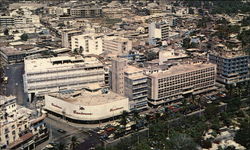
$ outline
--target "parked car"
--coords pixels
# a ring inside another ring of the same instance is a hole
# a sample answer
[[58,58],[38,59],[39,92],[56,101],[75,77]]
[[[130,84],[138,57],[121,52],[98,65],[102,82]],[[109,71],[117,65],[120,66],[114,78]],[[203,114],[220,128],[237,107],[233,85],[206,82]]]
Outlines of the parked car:
[[67,133],[66,132],[66,131],[62,129],[58,129],[57,131],[63,134]]

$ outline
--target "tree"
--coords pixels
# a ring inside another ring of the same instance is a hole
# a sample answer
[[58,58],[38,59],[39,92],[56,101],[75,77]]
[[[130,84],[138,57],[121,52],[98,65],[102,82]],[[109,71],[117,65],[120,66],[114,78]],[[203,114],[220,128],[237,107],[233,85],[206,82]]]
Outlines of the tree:
[[190,8],[189,9],[188,13],[190,14],[194,14],[194,9]]
[[80,56],[84,50],[82,46],[81,45],[78,52]]
[[146,142],[145,140],[141,142],[136,145],[136,150],[151,150],[151,149],[147,141]]
[[134,111],[133,112],[133,119],[137,122],[140,118],[139,112],[140,111],[136,110]]
[[240,128],[236,133],[235,137],[235,141],[240,144],[244,146],[245,147],[247,148],[245,149],[250,149],[250,135],[249,137],[250,133],[250,123],[249,119],[247,120],[242,123],[241,122]]
[[9,30],[6,28],[4,31],[4,35],[7,35],[5,36],[9,35]]
[[121,117],[120,124],[124,126],[125,128],[127,124],[128,111],[127,113],[127,111],[123,111]]
[[58,27],[65,27],[65,24],[64,23],[60,23],[59,22]]
[[28,40],[28,36],[25,32],[24,34],[22,34],[20,38],[22,39],[20,40],[27,41]]
[[67,149],[72,150],[76,150],[80,143],[79,142],[75,136],[72,136],[69,144],[68,145],[69,148]]
[[169,141],[168,140],[166,144],[169,146],[169,149],[174,150],[196,150],[198,146],[191,137],[186,134],[180,133],[173,133],[175,134],[171,135]]
[[146,57],[148,61],[150,61],[157,58],[158,56],[159,55],[155,52],[151,50],[149,52],[148,50],[145,54]]
[[190,47],[190,43],[191,39],[189,38],[184,38],[183,41],[182,47],[186,48],[187,49]]
[[213,104],[211,104],[207,106],[205,110],[205,117],[209,120],[213,118],[215,115],[216,117],[217,112],[218,114],[218,108]]

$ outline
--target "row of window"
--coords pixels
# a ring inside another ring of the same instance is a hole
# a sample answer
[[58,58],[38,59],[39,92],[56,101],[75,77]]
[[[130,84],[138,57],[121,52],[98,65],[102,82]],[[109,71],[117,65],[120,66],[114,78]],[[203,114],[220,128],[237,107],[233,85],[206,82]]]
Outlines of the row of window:
[[181,84],[180,84],[173,86],[169,87],[165,87],[161,86],[159,90],[160,93],[165,91],[169,91],[182,88],[192,86],[194,86],[198,84],[206,82],[204,83],[206,83],[210,81],[210,82],[214,82],[214,78],[212,77],[208,78],[207,78],[199,80],[194,81]]
[[[158,96],[158,98],[160,98],[172,96],[178,94],[180,94],[184,91],[181,89],[176,89],[172,91],[166,90],[167,89],[159,91]],[[206,87],[210,85],[212,85],[215,83],[212,81],[210,82],[208,82],[195,85],[192,89],[195,89],[200,88],[198,89]]]
[[[164,83],[158,85],[158,88],[165,88],[169,86],[177,85],[178,83],[178,85],[187,86],[193,85],[201,82],[205,82],[210,80],[214,80],[214,75],[211,76],[212,75],[207,75],[203,77],[202,78],[200,74],[199,76],[194,76],[189,78],[185,78],[181,79],[168,82]],[[214,72],[212,73],[214,74]],[[207,78],[204,78],[205,77]]]
[[[159,83],[163,82],[167,82],[168,81],[180,79],[185,78],[191,76],[193,76],[204,73],[213,75],[214,73],[215,68],[213,67],[209,68],[204,69],[191,72],[186,73],[173,76],[169,77],[167,77],[159,79],[158,80]],[[210,73],[207,73],[208,72]]]

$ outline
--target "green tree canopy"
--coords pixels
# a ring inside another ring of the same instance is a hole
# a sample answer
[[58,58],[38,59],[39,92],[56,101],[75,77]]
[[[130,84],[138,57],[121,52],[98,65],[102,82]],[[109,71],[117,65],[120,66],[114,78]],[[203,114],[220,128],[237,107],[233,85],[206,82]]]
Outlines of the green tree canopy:
[[21,35],[21,40],[26,41],[28,40],[28,35],[25,33]]
[[249,137],[250,133],[250,123],[249,119],[247,120],[240,125],[240,129],[237,132],[235,137],[235,141],[240,144],[246,147],[246,149],[250,149],[250,135]]

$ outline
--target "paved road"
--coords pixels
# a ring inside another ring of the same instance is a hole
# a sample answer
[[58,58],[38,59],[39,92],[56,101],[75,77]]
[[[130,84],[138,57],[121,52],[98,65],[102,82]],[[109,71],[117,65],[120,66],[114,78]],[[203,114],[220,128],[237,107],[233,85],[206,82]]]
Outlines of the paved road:
[[[52,117],[47,117],[45,120],[50,131],[50,136],[49,140],[43,143],[36,147],[37,150],[39,150],[43,148],[50,143],[63,143],[67,145],[69,143],[72,136],[75,136],[80,143],[84,142],[86,141],[84,140],[89,138],[89,135],[85,130],[81,129],[71,126],[65,122],[58,118]],[[62,129],[67,132],[66,133],[62,133],[58,132],[58,129]]]
[[8,84],[6,85],[6,89],[5,93],[7,96],[10,95],[15,95],[17,98],[17,103],[21,105],[27,105],[27,97],[24,93],[23,80],[24,67],[23,63],[18,63],[20,64],[7,65],[7,69],[5,66],[5,74],[8,78]]

